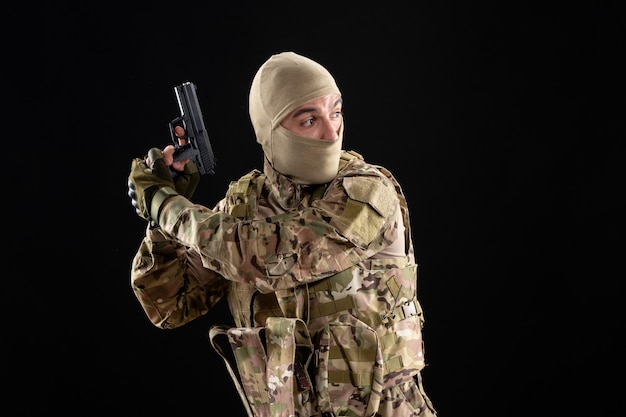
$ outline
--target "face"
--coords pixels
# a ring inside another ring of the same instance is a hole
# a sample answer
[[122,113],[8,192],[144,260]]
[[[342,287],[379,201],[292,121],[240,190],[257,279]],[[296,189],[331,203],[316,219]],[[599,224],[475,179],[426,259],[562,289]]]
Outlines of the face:
[[307,102],[298,107],[285,117],[281,124],[286,129],[300,136],[315,139],[331,141],[336,141],[339,137],[339,133],[343,118],[342,113],[342,97],[338,94],[331,94]]

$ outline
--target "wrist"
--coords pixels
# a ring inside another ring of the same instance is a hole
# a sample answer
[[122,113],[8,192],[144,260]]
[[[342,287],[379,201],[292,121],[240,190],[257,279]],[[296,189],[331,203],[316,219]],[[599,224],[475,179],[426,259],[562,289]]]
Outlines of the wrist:
[[150,218],[158,224],[158,220],[161,209],[166,200],[173,196],[180,195],[174,188],[167,186],[158,189],[153,195],[151,199],[150,210]]

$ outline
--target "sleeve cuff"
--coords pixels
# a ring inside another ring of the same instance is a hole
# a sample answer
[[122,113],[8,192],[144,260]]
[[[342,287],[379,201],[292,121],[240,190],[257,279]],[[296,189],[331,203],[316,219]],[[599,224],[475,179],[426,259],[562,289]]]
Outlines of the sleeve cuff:
[[164,187],[157,190],[153,196],[151,201],[150,210],[150,215],[153,220],[159,223],[158,219],[159,213],[164,202],[170,197],[179,195],[173,188],[169,187]]

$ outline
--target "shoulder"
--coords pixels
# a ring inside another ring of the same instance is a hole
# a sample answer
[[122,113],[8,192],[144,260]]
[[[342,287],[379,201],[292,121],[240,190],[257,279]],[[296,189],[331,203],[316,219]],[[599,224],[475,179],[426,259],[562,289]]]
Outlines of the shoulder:
[[366,175],[375,176],[379,175],[379,166],[372,164],[365,160],[364,156],[357,152],[352,150],[343,150],[340,157],[338,177],[347,176]]
[[367,162],[362,155],[354,151],[343,151],[341,157],[340,168],[334,186],[337,187],[337,192],[343,192],[349,200],[361,203],[367,205],[381,216],[385,217],[389,216],[395,211],[398,204],[398,198],[397,191],[389,171],[379,166]]
[[368,162],[362,155],[355,151],[351,150],[343,150],[341,156],[339,165],[338,178],[354,176],[366,176],[386,178],[391,177],[391,173],[385,168],[379,165]]
[[260,181],[263,182],[265,178],[264,174],[258,169],[253,169],[246,174],[242,176],[237,180],[230,182],[228,192],[230,194],[246,194],[248,189],[251,184],[255,184]]
[[239,218],[245,218],[251,216],[254,208],[252,202],[256,201],[256,196],[260,191],[265,179],[265,175],[258,169],[254,169],[249,172],[238,179],[230,182],[222,207],[232,215]]
[[341,157],[338,175],[328,186],[322,199],[315,202],[315,206],[324,210],[332,225],[346,238],[361,247],[376,247],[386,240],[393,240],[397,231],[394,226],[396,221],[400,200],[393,183],[378,166],[369,163],[358,153],[351,151],[344,151]]

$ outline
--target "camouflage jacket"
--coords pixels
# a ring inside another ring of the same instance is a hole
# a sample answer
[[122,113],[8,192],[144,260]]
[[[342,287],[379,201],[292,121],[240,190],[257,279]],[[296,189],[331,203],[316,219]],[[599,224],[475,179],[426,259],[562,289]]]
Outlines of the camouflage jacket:
[[[334,415],[374,415],[386,389],[415,379],[425,365],[421,335],[424,319],[417,297],[417,265],[414,258],[407,204],[400,186],[391,173],[384,168],[366,163],[358,153],[344,151],[337,177],[329,184],[317,187],[297,185],[265,164],[264,171],[254,170],[231,184],[225,197],[212,209],[195,204],[182,197],[172,197],[162,210],[160,227],[148,230],[133,261],[131,272],[132,288],[151,322],[160,328],[176,328],[206,313],[225,295],[237,327],[212,329],[212,339],[219,333],[226,335],[237,358],[237,372],[231,372],[250,416],[316,416],[328,411]],[[387,250],[398,238],[404,242],[404,250],[392,257]]]

